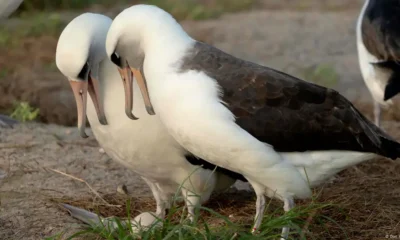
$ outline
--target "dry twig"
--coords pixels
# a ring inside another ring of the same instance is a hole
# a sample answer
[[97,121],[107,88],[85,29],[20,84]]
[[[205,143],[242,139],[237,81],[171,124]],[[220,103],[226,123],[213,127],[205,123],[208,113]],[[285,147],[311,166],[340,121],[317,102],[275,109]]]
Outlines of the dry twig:
[[31,144],[0,144],[0,149],[4,149],[21,148],[30,148],[40,144],[37,143],[33,143]]
[[[62,172],[58,170],[49,168],[49,170],[60,174],[73,179],[86,184],[91,191],[99,198],[108,206],[111,206],[116,207],[116,206],[116,205],[109,204],[106,200],[102,198],[98,192],[92,187],[91,186],[89,183],[84,180],[79,178],[66,173]],[[117,206],[118,207],[120,207],[121,206]]]

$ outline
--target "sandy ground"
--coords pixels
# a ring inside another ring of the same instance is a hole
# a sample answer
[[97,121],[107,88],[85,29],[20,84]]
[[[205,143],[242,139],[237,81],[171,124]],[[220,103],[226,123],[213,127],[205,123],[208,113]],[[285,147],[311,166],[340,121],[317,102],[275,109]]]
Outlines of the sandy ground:
[[[107,155],[100,152],[96,141],[92,136],[88,139],[81,139],[74,128],[67,128],[54,125],[34,124],[20,124],[11,129],[1,129],[0,141],[1,163],[2,170],[9,174],[0,182],[0,239],[36,239],[59,232],[66,227],[74,229],[76,221],[72,219],[58,207],[58,202],[71,202],[83,200],[92,201],[98,205],[106,204],[100,199],[96,197],[94,192],[85,184],[69,177],[53,171],[57,170],[84,180],[94,189],[109,199],[114,197],[118,198],[117,186],[122,184],[126,185],[130,196],[136,198],[140,196],[144,202],[149,201],[152,205],[151,193],[140,177],[111,160]],[[146,210],[155,210],[154,206],[150,205]],[[116,208],[123,211],[125,208]]]
[[54,172],[49,169],[55,169],[85,179],[93,188],[97,189],[102,193],[116,193],[117,185],[125,183],[131,191],[138,195],[148,195],[148,189],[143,187],[143,183],[140,178],[115,163],[106,155],[99,152],[99,148],[96,141],[92,138],[88,140],[81,140],[74,129],[38,124],[24,124],[9,130],[1,129],[1,162],[6,170],[9,165],[9,174],[0,184],[0,197],[1,201],[0,212],[0,239],[37,239],[50,234],[59,232],[65,226],[70,226],[74,221],[57,208],[57,204],[53,203],[48,199],[57,198],[69,198],[73,199],[89,197],[93,194],[86,185]]
[[[105,154],[99,153],[99,147],[93,137],[84,140],[79,137],[75,128],[59,127],[61,126],[32,123],[16,125],[13,129],[1,129],[0,140],[1,169],[9,174],[0,183],[0,239],[38,239],[66,231],[66,236],[79,228],[81,224],[60,207],[58,203],[67,203],[93,211],[99,211],[104,216],[116,215],[122,217],[126,216],[125,202],[131,197],[132,216],[144,211],[154,211],[155,207],[148,188],[138,176],[115,163]],[[309,227],[315,239],[345,239],[346,235],[351,239],[384,239],[387,234],[395,235],[400,229],[398,220],[400,216],[400,189],[398,189],[400,164],[386,159],[377,159],[341,173],[337,179],[315,190],[318,202],[329,203],[335,205],[318,213],[318,215],[330,217],[340,225],[327,221],[320,217]],[[232,215],[231,220],[243,222],[250,226],[254,212],[254,195],[233,189],[228,193],[217,196],[207,206],[226,216]],[[400,140],[400,122],[384,122],[384,127]],[[54,171],[53,169],[84,180],[108,202],[102,202],[86,184]],[[130,196],[120,194],[116,190],[119,184],[126,184]],[[282,206],[279,202],[274,201],[269,213]],[[298,204],[307,205],[310,201],[305,201]],[[247,186],[243,184],[238,184],[239,189]]]
[[[138,176],[115,163],[105,154],[99,153],[99,147],[93,137],[84,140],[79,137],[75,128],[71,128],[36,123],[18,125],[13,129],[0,129],[0,168],[9,173],[0,183],[0,239],[40,239],[64,230],[72,232],[80,225],[58,206],[59,202],[75,203],[90,209],[95,204],[102,207],[103,214],[108,209],[123,215],[124,209],[106,205],[83,183],[51,170],[55,169],[85,180],[110,203],[123,203],[128,197],[117,194],[117,185],[126,184],[131,195],[138,203],[138,207],[133,210],[138,213],[142,210],[153,210],[153,204],[149,190]],[[355,37],[355,25],[359,9],[352,4],[349,8],[341,6],[340,10],[330,11],[308,10],[296,11],[292,9],[282,11],[278,5],[275,10],[256,10],[249,12],[227,15],[219,19],[200,22],[185,22],[183,26],[196,36],[221,48],[237,56],[282,70],[300,77],[305,68],[323,63],[332,66],[339,76],[339,82],[334,87],[352,100],[362,105],[365,112],[370,116],[369,94],[366,89],[361,78],[358,66]],[[326,185],[320,200],[339,204],[343,213],[339,213],[336,209],[324,213],[340,222],[350,239],[384,239],[387,234],[397,235],[400,231],[398,220],[400,216],[400,192],[397,186],[400,180],[397,176],[399,164],[383,159],[345,171],[334,184]],[[314,228],[319,239],[345,239],[337,226],[329,225],[333,233],[329,234],[319,227]],[[396,137],[400,137],[399,124],[392,122],[385,122],[385,128]],[[17,95],[17,84],[12,83],[10,87],[2,90],[4,94]],[[51,79],[63,79],[58,73],[50,72]],[[64,103],[73,99],[69,97],[52,94],[60,97]],[[248,199],[247,203],[253,212],[253,199]],[[44,97],[40,97],[38,102],[50,102]],[[217,209],[226,214],[230,212],[222,207]],[[65,90],[66,84],[61,84],[60,88]],[[75,118],[68,116],[70,123]],[[12,76],[20,79],[21,74]],[[34,78],[40,79],[40,72]],[[51,104],[47,109],[55,109]],[[44,79],[50,78],[48,73]]]

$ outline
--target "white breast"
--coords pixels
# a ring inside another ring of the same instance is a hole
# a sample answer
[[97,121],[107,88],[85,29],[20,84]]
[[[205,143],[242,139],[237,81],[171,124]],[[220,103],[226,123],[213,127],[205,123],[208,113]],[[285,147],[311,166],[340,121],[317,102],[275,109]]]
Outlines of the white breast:
[[218,94],[218,87],[215,80],[200,72],[190,71],[183,73],[168,73],[158,76],[159,72],[147,71],[147,75],[151,97],[156,111],[172,136],[186,149],[200,157],[218,166],[243,174],[247,179],[260,184],[267,188],[276,190],[277,195],[295,195],[300,198],[308,197],[310,192],[304,179],[295,167],[281,157],[271,146],[259,141],[235,123],[233,114],[221,103]]
[[381,61],[373,55],[369,53],[364,44],[362,38],[362,34],[361,29],[363,16],[368,4],[369,0],[367,0],[364,5],[360,13],[357,23],[357,44],[359,63],[362,76],[375,101],[383,105],[391,104],[392,102],[391,100],[384,102],[384,91],[388,78],[387,72],[383,71],[379,71],[378,69],[373,67],[371,63],[375,63]]
[[145,109],[140,91],[134,80],[134,103],[133,112],[135,116],[139,117],[139,120],[131,120],[125,114],[125,106],[123,84],[119,74],[115,66],[107,60],[101,64],[100,71],[100,81],[105,114],[109,125],[101,125],[98,121],[97,116],[92,101],[88,100],[88,104],[87,115],[94,134],[99,143],[111,157],[138,173],[151,179],[169,178],[171,174],[170,168],[181,166],[183,161],[187,161],[183,157],[183,151],[169,135],[159,120],[157,115],[153,116],[148,115]]

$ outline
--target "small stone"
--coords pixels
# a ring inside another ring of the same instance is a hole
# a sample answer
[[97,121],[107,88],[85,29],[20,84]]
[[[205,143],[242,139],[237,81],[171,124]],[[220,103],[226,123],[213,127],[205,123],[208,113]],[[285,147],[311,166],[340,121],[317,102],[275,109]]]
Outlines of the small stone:
[[123,185],[119,185],[117,188],[117,192],[121,194],[127,195],[128,193],[128,191],[126,185],[122,184]]
[[105,150],[102,148],[100,148],[99,151],[102,155],[103,154],[105,153]]
[[12,126],[20,122],[18,122],[18,121],[7,116],[3,115],[0,114],[0,127],[7,128],[12,128]]

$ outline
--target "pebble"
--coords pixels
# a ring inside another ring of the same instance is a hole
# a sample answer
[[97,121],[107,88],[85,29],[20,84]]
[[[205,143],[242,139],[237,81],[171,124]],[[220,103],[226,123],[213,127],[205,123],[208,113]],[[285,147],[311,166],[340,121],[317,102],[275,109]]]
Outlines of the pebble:
[[119,185],[117,188],[117,192],[121,194],[128,195],[128,191],[126,185],[122,184],[123,185]]

